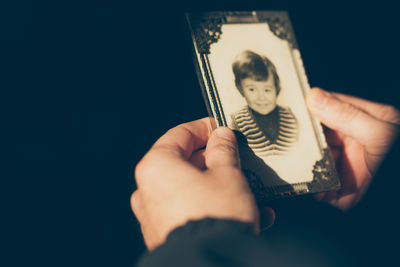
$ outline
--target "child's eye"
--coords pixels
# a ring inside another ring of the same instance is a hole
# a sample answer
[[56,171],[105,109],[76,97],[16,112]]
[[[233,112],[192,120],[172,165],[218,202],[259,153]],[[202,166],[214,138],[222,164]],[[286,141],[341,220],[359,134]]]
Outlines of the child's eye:
[[248,90],[251,92],[255,91],[254,90],[254,88],[249,88]]

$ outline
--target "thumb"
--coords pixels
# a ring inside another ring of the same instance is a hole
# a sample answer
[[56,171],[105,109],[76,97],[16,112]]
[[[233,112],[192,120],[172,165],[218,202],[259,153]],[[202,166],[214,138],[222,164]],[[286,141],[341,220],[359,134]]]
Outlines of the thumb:
[[240,164],[238,148],[236,138],[232,130],[226,127],[219,127],[214,130],[209,139],[206,147],[205,156],[205,163],[207,168],[211,168],[224,167],[231,166],[239,168]]
[[366,145],[368,141],[374,138],[373,134],[382,126],[382,122],[376,119],[354,106],[337,98],[333,95],[319,88],[314,88],[307,94],[307,102],[308,106],[314,115],[316,115],[324,125],[343,134],[351,137],[358,141],[361,145]]

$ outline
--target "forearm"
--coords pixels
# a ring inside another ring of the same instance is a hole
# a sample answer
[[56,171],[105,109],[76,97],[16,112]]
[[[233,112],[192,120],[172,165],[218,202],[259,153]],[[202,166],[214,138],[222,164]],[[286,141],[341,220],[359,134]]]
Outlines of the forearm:
[[272,254],[265,241],[254,233],[251,225],[231,220],[211,219],[206,219],[199,221],[192,221],[170,233],[165,243],[153,251],[146,254],[142,257],[137,266],[142,267],[173,266],[191,266],[195,267],[206,266],[274,266],[279,262],[280,267],[283,264],[282,259],[277,259],[277,256]]

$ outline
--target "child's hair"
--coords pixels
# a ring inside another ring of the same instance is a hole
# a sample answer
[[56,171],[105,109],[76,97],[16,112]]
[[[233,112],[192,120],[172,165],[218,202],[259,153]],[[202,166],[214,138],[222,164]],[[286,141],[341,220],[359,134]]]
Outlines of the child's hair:
[[270,73],[273,76],[276,89],[276,94],[278,95],[280,91],[280,81],[278,76],[274,65],[267,57],[259,55],[249,50],[245,50],[238,54],[232,64],[232,68],[235,78],[235,82],[236,86],[241,94],[243,93],[241,86],[241,81],[244,79],[249,78],[253,79],[257,81],[261,81],[268,80]]

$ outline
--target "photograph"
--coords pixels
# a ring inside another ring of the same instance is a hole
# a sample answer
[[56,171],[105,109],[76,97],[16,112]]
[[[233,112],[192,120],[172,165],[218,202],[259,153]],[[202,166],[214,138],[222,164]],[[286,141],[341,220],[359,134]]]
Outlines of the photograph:
[[253,190],[261,201],[280,196],[338,189],[340,185],[327,146],[320,124],[310,115],[305,102],[305,95],[310,89],[287,12],[261,11],[251,12],[218,12],[187,15],[192,32],[193,43],[195,48],[197,72],[211,116],[215,118],[219,126],[227,126],[235,131],[239,144],[242,168]]
[[0,1],[0,95],[2,145],[1,184],[1,267],[40,266],[196,267],[303,266],[343,267],[396,266],[398,262],[400,232],[399,199],[400,125],[399,54],[399,10],[395,1],[234,1],[230,0],[174,1]]

